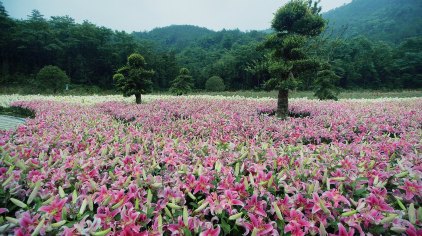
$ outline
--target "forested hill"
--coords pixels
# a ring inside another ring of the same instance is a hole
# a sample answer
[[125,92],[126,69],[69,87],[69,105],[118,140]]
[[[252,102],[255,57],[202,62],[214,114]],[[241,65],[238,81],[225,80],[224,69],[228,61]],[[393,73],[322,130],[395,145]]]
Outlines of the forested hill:
[[329,20],[329,31],[333,31],[334,35],[342,35],[347,38],[350,38],[363,35],[372,40],[381,40],[397,44],[408,38],[422,35],[422,0],[353,0],[351,3],[325,13],[324,17]]
[[[264,41],[268,33],[261,31],[255,31],[243,32],[239,30],[229,30],[213,31],[202,27],[187,25],[173,25],[168,27],[158,28],[148,32],[133,32],[132,34],[140,44],[148,44],[153,45],[160,51],[164,51],[171,52],[179,66],[186,67],[191,71],[192,75],[195,79],[195,87],[199,88],[203,88],[207,79],[214,75],[218,75],[223,77],[228,88],[235,89],[249,89],[260,87],[263,80],[268,77],[268,73],[264,72],[259,75],[247,70],[253,64],[263,60],[264,56],[262,51],[258,52],[256,49],[259,44]],[[169,86],[169,80],[159,82],[159,86],[165,88]]]
[[146,40],[155,42],[160,47],[166,50],[173,50],[177,52],[180,52],[189,47],[198,47],[206,49],[230,49],[235,45],[243,45],[262,40],[266,37],[266,33],[258,31],[243,32],[239,30],[223,30],[216,32],[203,27],[188,25],[174,25],[160,28],[156,28],[148,32],[133,32],[132,34],[138,39],[142,41]]
[[133,32],[134,36],[139,39],[150,40],[166,48],[171,47],[177,48],[179,49],[187,47],[191,45],[201,38],[208,36],[213,35],[215,32],[206,28],[189,25],[173,25],[168,27],[156,28],[148,32]]

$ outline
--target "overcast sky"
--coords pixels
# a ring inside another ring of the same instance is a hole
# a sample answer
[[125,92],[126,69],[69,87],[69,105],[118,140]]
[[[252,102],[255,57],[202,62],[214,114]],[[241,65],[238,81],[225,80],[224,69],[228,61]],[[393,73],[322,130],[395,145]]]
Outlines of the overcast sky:
[[[61,16],[68,15],[75,19],[77,23],[87,20],[100,26],[104,26],[116,30],[124,30],[128,32],[150,30],[157,27],[161,27],[176,24],[186,24],[202,26],[215,30],[227,29],[254,30],[261,30],[270,28],[270,24],[274,12],[288,0],[1,0],[9,14],[14,18],[25,19],[33,9],[37,9],[47,18],[54,16]],[[321,0],[323,11],[327,11],[340,6],[352,0]]]

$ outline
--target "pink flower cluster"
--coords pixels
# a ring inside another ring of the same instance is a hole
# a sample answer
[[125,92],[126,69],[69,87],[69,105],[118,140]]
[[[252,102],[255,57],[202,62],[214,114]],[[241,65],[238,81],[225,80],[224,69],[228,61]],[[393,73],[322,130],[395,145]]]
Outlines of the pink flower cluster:
[[57,234],[68,235],[283,235],[389,235],[393,234],[422,235],[422,159],[421,155],[422,115],[422,99],[326,102],[297,100],[291,103],[292,113],[307,114],[302,117],[280,120],[270,115],[276,105],[274,101],[242,100],[215,100],[178,98],[173,100],[160,100],[140,105],[110,102],[89,106],[44,101],[16,102],[12,105],[30,109],[36,112],[36,117],[14,131],[0,131],[0,234],[29,235],[33,234],[48,235]]

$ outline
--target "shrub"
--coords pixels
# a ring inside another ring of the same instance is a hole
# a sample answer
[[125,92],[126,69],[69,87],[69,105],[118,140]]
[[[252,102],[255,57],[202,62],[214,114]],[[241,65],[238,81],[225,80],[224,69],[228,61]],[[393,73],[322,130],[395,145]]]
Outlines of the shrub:
[[223,91],[225,90],[225,86],[224,82],[222,78],[218,76],[213,76],[206,81],[206,86],[205,84],[206,90],[211,91]]
[[190,73],[188,69],[184,68],[183,67],[180,71],[178,76],[171,82],[172,84],[171,89],[170,87],[170,92],[179,96],[180,95],[186,94],[192,90],[193,85],[192,80],[192,76],[190,76]]
[[155,72],[151,70],[147,70],[145,67],[146,64],[143,56],[137,53],[134,53],[129,56],[127,60],[127,64],[118,70],[116,74],[112,77],[118,90],[123,93],[123,95],[127,97],[135,95],[136,103],[139,104],[142,102],[141,95],[143,93],[147,93],[151,92],[152,84],[151,79]]
[[64,89],[65,85],[65,84],[70,83],[70,79],[69,78],[63,70],[56,66],[49,65],[44,67],[40,70],[36,76],[36,86],[43,90],[45,90],[52,89],[55,94],[59,89]]

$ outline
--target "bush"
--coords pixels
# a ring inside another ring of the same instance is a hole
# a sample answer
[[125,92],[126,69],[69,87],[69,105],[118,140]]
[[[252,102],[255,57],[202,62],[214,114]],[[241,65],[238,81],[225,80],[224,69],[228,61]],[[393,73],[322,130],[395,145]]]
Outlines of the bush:
[[192,77],[190,74],[189,70],[185,68],[182,68],[179,73],[179,74],[171,83],[172,85],[170,89],[170,92],[179,96],[180,95],[186,94],[191,91],[193,86]]
[[145,67],[146,64],[143,56],[137,53],[133,53],[128,57],[126,65],[119,69],[113,77],[117,90],[123,93],[123,96],[129,97],[130,96],[135,95],[136,103],[140,104],[142,100],[140,96],[144,93],[150,93],[152,88],[152,82],[151,78],[154,76],[155,72],[152,70],[147,70]]
[[63,89],[65,88],[65,84],[70,83],[70,79],[69,78],[63,70],[56,66],[48,65],[50,66],[46,66],[40,70],[36,76],[36,84],[40,89],[45,90],[52,89],[55,94],[59,89]]
[[206,90],[211,91],[223,91],[225,90],[225,86],[224,82],[222,78],[218,76],[213,76],[206,81],[206,86],[205,84]]

